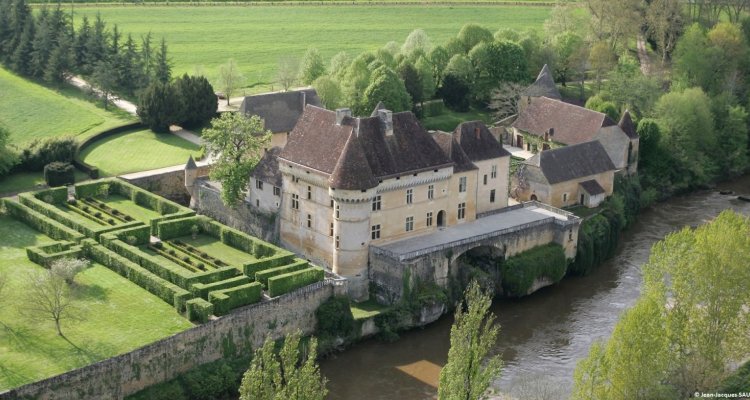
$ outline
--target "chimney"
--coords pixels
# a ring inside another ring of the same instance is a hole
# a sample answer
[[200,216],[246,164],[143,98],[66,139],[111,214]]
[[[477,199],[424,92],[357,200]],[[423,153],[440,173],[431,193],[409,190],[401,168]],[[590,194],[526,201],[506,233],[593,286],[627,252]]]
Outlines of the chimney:
[[341,125],[344,118],[345,117],[351,117],[351,110],[348,108],[339,108],[341,109],[336,109],[336,125]]
[[301,109],[304,110],[306,105],[306,93],[305,91],[301,91]]
[[392,112],[389,110],[382,109],[378,111],[378,117],[385,133],[385,136],[388,137],[393,135],[393,129]]

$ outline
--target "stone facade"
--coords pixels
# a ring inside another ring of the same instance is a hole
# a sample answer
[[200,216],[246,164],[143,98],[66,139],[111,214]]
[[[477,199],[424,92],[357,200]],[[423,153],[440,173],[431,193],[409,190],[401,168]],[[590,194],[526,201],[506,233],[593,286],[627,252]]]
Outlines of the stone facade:
[[[575,205],[584,205],[591,204],[594,206],[598,205],[603,199],[612,195],[614,186],[614,171],[607,171],[596,175],[592,175],[581,177],[576,179],[555,184],[549,184],[540,179],[528,178],[528,189],[523,191],[519,191],[517,200],[522,201],[536,200],[555,207],[567,207]],[[604,196],[591,199],[591,196],[582,189],[580,183],[594,179],[605,191]],[[530,176],[533,175],[531,166],[526,168]]]

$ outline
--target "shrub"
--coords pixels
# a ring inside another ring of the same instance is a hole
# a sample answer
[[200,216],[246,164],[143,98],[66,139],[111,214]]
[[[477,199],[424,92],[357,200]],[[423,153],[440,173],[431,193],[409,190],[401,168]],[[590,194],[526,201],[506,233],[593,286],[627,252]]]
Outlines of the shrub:
[[44,166],[44,179],[48,186],[53,187],[62,186],[75,183],[74,168],[70,163],[64,162],[53,162]]
[[216,315],[223,315],[235,308],[258,302],[260,300],[262,292],[260,283],[253,282],[242,285],[216,291],[211,291],[208,296],[209,300],[214,306],[214,311]]
[[563,248],[559,245],[555,243],[536,247],[509,258],[501,264],[502,287],[506,296],[514,296],[518,297],[527,295],[533,284],[536,279],[546,278],[555,283],[562,279],[566,272],[567,262]]
[[182,261],[186,262],[190,262],[190,258],[188,256],[184,256],[183,258],[182,256]]
[[102,213],[97,211],[97,212],[94,213],[94,217],[99,218],[103,217],[102,216]]
[[162,249],[164,245],[163,246],[163,242],[159,241],[159,242],[154,243],[154,247],[156,247],[158,249]]
[[352,314],[348,297],[342,296],[336,296],[328,299],[316,310],[317,328],[318,335],[322,337],[326,336],[334,338],[339,337],[346,338],[353,334],[355,326],[354,322],[354,318]]
[[77,206],[77,200],[75,199],[69,199],[68,201],[67,199],[67,204],[75,206],[76,204]]
[[22,171],[35,172],[42,171],[46,165],[55,162],[72,163],[77,147],[77,142],[72,137],[52,137],[44,140],[35,140],[26,148],[21,152],[18,165],[16,169]]
[[173,256],[176,255],[176,251],[171,249],[170,249],[168,253]]
[[111,225],[115,225],[116,223],[114,219],[112,218],[110,218],[106,221]]
[[271,277],[268,281],[268,289],[270,297],[275,297],[279,295],[287,293],[301,287],[324,280],[324,271],[317,267],[311,267],[311,268]]

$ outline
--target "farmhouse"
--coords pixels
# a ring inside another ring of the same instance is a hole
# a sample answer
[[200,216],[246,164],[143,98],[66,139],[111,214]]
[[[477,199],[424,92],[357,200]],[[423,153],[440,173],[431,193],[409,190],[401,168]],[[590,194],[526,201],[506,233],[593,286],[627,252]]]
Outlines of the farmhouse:
[[294,127],[299,117],[301,116],[306,105],[323,106],[314,88],[290,91],[262,94],[245,97],[240,107],[240,112],[247,116],[256,115],[260,116],[264,121],[266,129],[272,132],[271,146],[283,147],[286,143],[288,134]]
[[544,151],[535,155],[523,163],[514,177],[514,194],[519,201],[537,200],[555,207],[565,207],[578,204],[588,207],[596,207],[607,197],[611,195],[613,191],[615,168],[606,151],[598,140]]

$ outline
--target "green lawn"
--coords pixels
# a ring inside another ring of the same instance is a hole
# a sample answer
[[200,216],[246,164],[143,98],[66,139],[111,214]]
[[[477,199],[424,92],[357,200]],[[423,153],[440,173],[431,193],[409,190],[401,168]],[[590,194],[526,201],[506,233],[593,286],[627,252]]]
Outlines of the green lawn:
[[182,164],[186,162],[191,154],[195,157],[199,154],[199,146],[185,140],[173,134],[157,134],[149,130],[142,130],[138,131],[122,133],[100,140],[85,148],[80,157],[87,163],[99,167],[101,176],[114,176],[132,172],[143,171]]
[[[47,187],[43,176],[43,172],[19,172],[3,178],[0,178],[0,195],[40,189]],[[76,169],[75,174],[75,178],[76,182],[80,182],[90,178],[86,174]]]
[[[136,39],[151,31],[156,42],[162,37],[166,38],[175,76],[186,72],[193,73],[198,67],[215,83],[218,66],[232,58],[236,60],[249,85],[261,82],[273,82],[279,59],[286,56],[301,57],[309,46],[317,47],[326,61],[342,50],[353,56],[363,51],[378,49],[390,41],[402,42],[413,29],[423,28],[435,44],[441,44],[457,34],[465,23],[477,23],[495,31],[502,28],[524,29],[529,28],[540,30],[552,8],[533,6],[426,6],[417,4],[406,6],[283,6],[192,6],[180,5],[158,6],[120,6],[116,7],[76,6],[76,22],[80,23],[82,15],[93,20],[98,12],[110,27],[117,23],[120,32],[133,34]],[[260,85],[247,92],[269,90],[270,86]]]
[[0,123],[11,132],[11,142],[21,147],[36,139],[54,136],[70,135],[76,137],[80,140],[112,127],[135,121],[134,117],[104,110],[87,99],[85,94],[73,87],[65,87],[59,90],[53,90],[37,83],[20,77],[0,67]]
[[197,248],[211,256],[219,259],[231,265],[236,266],[243,263],[256,260],[254,256],[222,243],[219,239],[206,235],[198,235],[195,240],[191,236],[180,237],[178,239]]
[[24,310],[24,284],[27,274],[43,269],[27,259],[24,247],[51,242],[49,238],[10,218],[0,216],[0,273],[7,274],[10,280],[1,298],[0,309],[0,320],[5,326],[0,326],[0,391],[51,376],[129,351],[192,327],[191,323],[177,314],[173,307],[103,266],[96,265],[78,275],[75,299],[78,321],[63,321],[62,328],[68,342],[56,334],[53,322],[31,318]]
[[494,121],[487,112],[474,110],[463,113],[459,112],[455,112],[445,109],[444,113],[437,116],[427,117],[422,120],[422,123],[425,128],[429,130],[440,130],[450,132],[454,130],[458,124],[468,121],[480,120],[488,124],[492,123]]
[[352,303],[350,307],[352,313],[355,320],[366,319],[378,315],[386,310],[390,307],[379,304],[373,300],[366,300],[368,301],[357,303]]
[[147,224],[152,219],[162,216],[157,212],[135,204],[132,200],[119,195],[111,195],[106,199],[99,197],[95,199],[105,203],[111,207]]

